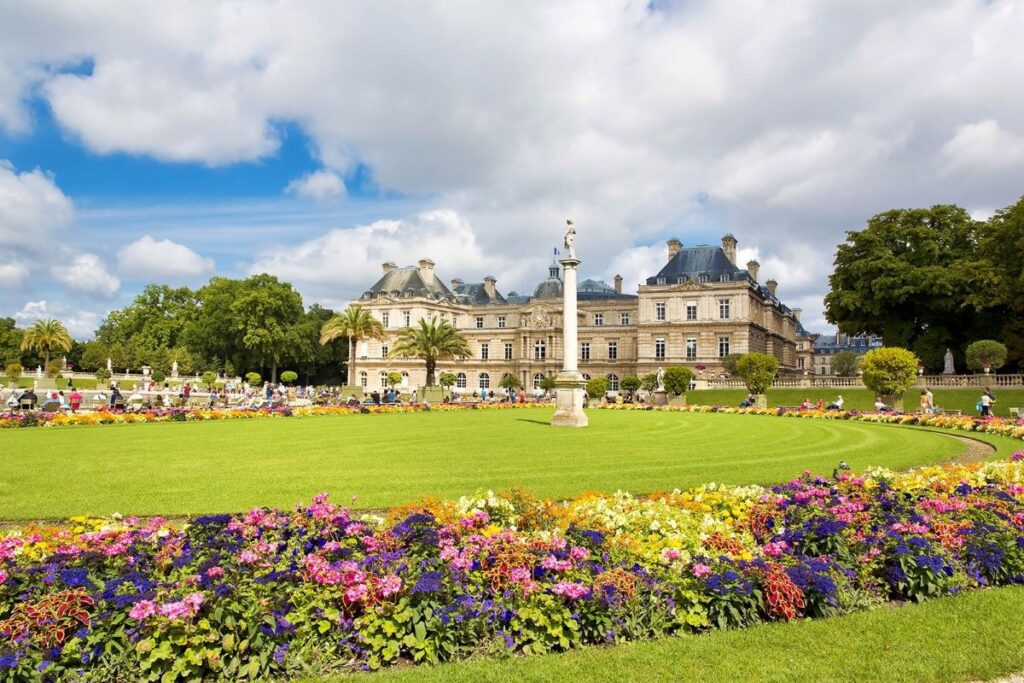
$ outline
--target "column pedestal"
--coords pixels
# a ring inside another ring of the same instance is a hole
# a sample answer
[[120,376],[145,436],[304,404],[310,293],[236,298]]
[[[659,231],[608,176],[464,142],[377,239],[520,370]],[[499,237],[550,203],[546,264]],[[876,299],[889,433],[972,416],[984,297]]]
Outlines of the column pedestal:
[[587,415],[583,409],[586,392],[585,388],[586,382],[580,373],[562,371],[555,378],[555,387],[557,392],[556,405],[556,411],[552,418],[551,426],[570,427],[586,427],[588,423]]
[[588,419],[583,409],[586,383],[578,368],[577,271],[580,261],[572,256],[559,261],[564,268],[563,297],[563,368],[554,379],[557,392],[556,409],[551,424],[557,427],[587,427]]
[[663,390],[657,390],[652,393],[652,405],[657,406],[667,406],[669,402],[667,392]]

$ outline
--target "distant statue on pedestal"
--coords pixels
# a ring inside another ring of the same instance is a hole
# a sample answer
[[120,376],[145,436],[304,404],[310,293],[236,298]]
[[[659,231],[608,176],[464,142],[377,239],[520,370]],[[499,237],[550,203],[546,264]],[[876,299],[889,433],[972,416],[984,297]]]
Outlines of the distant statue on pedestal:
[[568,259],[576,259],[575,242],[575,236],[576,232],[574,226],[573,221],[570,219],[566,221],[568,227],[564,237],[564,246],[566,250]]
[[954,358],[951,350],[947,348],[944,359],[945,364],[944,367],[943,374],[955,374]]
[[178,364],[176,360],[172,362],[171,373],[172,371],[172,377],[177,378],[179,373],[178,368]]
[[43,376],[43,372],[42,367],[40,364],[37,368],[36,374],[37,378],[42,378]]
[[657,371],[656,376],[657,386],[656,391],[665,392],[664,381],[664,368],[659,367]]
[[108,372],[112,372],[112,358],[108,357],[106,365]]

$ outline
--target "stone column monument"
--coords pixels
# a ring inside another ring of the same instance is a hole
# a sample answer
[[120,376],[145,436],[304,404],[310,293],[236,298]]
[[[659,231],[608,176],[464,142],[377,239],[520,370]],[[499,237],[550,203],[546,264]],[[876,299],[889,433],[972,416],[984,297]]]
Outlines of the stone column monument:
[[566,258],[559,260],[564,269],[563,280],[563,368],[554,379],[557,393],[556,411],[552,419],[552,426],[567,427],[587,427],[588,419],[583,409],[585,394],[585,381],[578,370],[577,269],[581,262],[576,258],[575,243],[575,229],[570,219],[564,240]]

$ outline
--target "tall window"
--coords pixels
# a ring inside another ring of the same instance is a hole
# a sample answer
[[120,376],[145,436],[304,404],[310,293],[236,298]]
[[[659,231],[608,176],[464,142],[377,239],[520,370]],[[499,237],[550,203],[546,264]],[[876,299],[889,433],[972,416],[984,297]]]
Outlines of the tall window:
[[686,304],[686,320],[690,321],[697,320],[697,301],[688,301]]
[[630,325],[630,317],[629,313],[622,313],[620,316],[620,325]]
[[594,326],[603,326],[603,313],[594,313]]
[[410,311],[403,311],[403,319],[404,327],[410,327],[411,323],[411,315]]
[[366,388],[368,387],[368,373],[365,371],[361,371],[359,374],[359,382],[361,387]]
[[535,389],[540,388],[540,384],[544,377],[543,373],[538,373],[533,376],[533,388]]
[[380,386],[383,388],[387,387],[387,372],[381,371],[379,375]]
[[617,359],[617,341],[610,341],[608,344],[608,356],[609,360],[613,360]]
[[501,315],[497,317],[497,327],[500,328],[505,328],[506,326],[506,316],[502,315]]
[[381,320],[382,326],[386,328],[389,327],[390,316],[389,312],[381,312]]
[[730,316],[730,299],[719,299],[719,307],[720,319],[728,319]]
[[619,391],[619,380],[618,376],[614,374],[610,374],[607,378],[609,382],[609,390],[615,392]]
[[805,359],[801,357],[797,359],[797,360],[798,369],[802,369],[801,370],[805,368]]
[[701,283],[706,283],[708,280],[708,275],[706,274],[700,274],[698,277],[698,281]]
[[481,343],[480,350],[480,356],[482,360],[489,360],[489,343]]
[[686,338],[686,358],[689,360],[695,359],[697,356],[697,338]]
[[459,316],[453,314],[452,319],[451,325],[452,327],[457,329],[459,325]]
[[666,278],[664,277],[658,277],[657,279],[657,283],[658,285],[662,285],[666,284]]
[[580,350],[580,359],[586,361],[590,360],[590,342],[582,342]]
[[719,281],[721,282],[725,282],[729,281],[729,275],[725,273],[721,273],[719,277]]
[[542,360],[546,359],[546,342],[543,340],[536,340],[534,347],[535,360]]
[[479,378],[479,389],[489,389],[489,377],[488,373],[480,373]]
[[655,305],[655,314],[656,320],[660,321],[664,321],[666,318],[666,304],[663,302],[656,302]]
[[513,360],[513,344],[507,341],[504,345],[504,360]]
[[385,344],[381,344],[381,357],[383,358],[387,358],[389,350],[389,346]]
[[465,389],[467,386],[467,378],[465,373],[459,372],[456,376],[456,387],[460,389]]
[[666,346],[664,338],[655,338],[655,357],[658,359],[664,359],[666,352]]
[[475,324],[477,329],[482,329],[484,326],[484,317],[482,316],[476,316],[475,319]]
[[718,338],[719,352],[719,357],[724,357],[730,354],[730,342],[729,337],[725,336],[721,336]]

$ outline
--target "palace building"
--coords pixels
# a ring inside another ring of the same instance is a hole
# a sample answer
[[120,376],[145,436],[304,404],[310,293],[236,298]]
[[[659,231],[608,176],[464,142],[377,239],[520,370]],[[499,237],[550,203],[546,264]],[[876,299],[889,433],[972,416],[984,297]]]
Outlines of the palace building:
[[[666,265],[640,285],[636,294],[622,293],[622,278],[616,275],[613,285],[587,278],[578,284],[579,367],[585,378],[607,376],[611,391],[618,391],[623,376],[642,376],[672,365],[688,365],[701,380],[723,376],[722,357],[754,351],[776,355],[783,373],[803,373],[798,367],[797,337],[806,334],[799,322],[799,310],[790,310],[776,296],[777,281],[759,282],[759,263],[750,260],[743,269],[736,264],[737,239],[728,233],[718,246],[701,245],[686,247],[677,239],[668,240]],[[504,374],[512,374],[528,389],[562,369],[563,346],[561,329],[563,285],[559,265],[553,265],[531,295],[498,292],[496,278],[489,276],[475,284],[452,278],[447,285],[436,274],[434,260],[422,259],[417,266],[401,267],[386,261],[381,278],[355,302],[379,318],[386,332],[384,340],[360,340],[353,360],[356,382],[368,390],[385,386],[388,371],[401,371],[404,388],[426,385],[425,363],[415,359],[390,359],[387,355],[401,330],[431,316],[449,322],[467,337],[473,356],[439,363],[436,371],[456,374],[456,391],[495,390]]]

